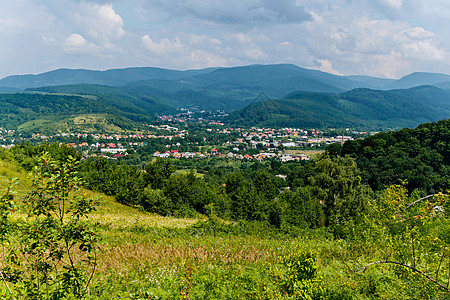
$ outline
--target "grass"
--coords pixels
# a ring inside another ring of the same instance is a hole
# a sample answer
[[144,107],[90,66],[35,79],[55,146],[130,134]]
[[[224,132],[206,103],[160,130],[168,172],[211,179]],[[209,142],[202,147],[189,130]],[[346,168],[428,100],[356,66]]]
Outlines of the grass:
[[316,157],[324,152],[324,150],[285,150],[284,152],[288,154],[297,155],[305,154],[306,155],[311,159],[317,158]]

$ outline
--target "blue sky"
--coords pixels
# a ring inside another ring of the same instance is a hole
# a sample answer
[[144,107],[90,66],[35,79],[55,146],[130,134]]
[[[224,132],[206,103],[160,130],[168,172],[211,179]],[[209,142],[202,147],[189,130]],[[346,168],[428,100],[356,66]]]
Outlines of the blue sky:
[[93,0],[89,1],[67,0],[0,0],[0,78],[16,74],[36,74],[59,68],[107,69],[134,66],[152,66],[176,69],[183,69],[254,64],[291,63],[304,67],[345,75],[362,74],[396,79],[415,71],[450,73],[450,25],[450,1],[444,0],[215,0]]

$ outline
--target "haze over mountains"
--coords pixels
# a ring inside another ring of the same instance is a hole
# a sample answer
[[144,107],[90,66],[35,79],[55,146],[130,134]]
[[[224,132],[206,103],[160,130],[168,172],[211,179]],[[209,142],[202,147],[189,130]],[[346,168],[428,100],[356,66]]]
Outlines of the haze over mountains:
[[[27,103],[37,103],[24,98],[39,99],[49,105],[48,101],[67,101],[66,96],[81,97],[84,106],[78,113],[86,112],[114,114],[136,121],[163,113],[171,113],[182,107],[194,107],[204,110],[223,110],[232,113],[228,121],[235,124],[251,126],[256,125],[271,126],[362,127],[386,129],[417,125],[421,122],[433,121],[450,117],[450,75],[435,73],[413,73],[397,80],[363,76],[340,76],[287,64],[276,65],[254,65],[226,68],[213,68],[181,71],[150,67],[114,69],[103,71],[60,69],[36,75],[16,75],[0,79],[0,92],[10,92],[8,97],[2,96],[2,102],[8,103],[9,110],[3,109],[2,114],[6,114],[10,120],[14,114],[22,114],[15,124],[48,116],[52,114],[59,115],[64,114],[64,110],[40,112],[27,107]],[[77,102],[70,101],[70,108],[65,114],[77,114]],[[20,95],[21,102],[12,101],[15,95]],[[49,94],[59,94],[60,97],[47,98]],[[88,109],[87,101],[91,101],[93,109]]]

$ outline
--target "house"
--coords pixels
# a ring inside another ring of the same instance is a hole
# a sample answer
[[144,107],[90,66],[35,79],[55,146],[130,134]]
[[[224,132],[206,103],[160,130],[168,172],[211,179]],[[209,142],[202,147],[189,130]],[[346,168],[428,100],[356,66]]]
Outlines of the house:
[[295,160],[294,157],[293,157],[290,155],[283,154],[280,158],[281,163],[282,162],[286,162]]
[[115,154],[119,153],[126,152],[127,149],[123,148],[107,149],[109,148],[103,148],[99,150],[103,153],[108,153]]
[[195,155],[195,153],[185,152],[186,153],[182,153],[182,157],[185,158],[193,158]]
[[301,161],[305,160],[306,161],[311,159],[307,156],[308,155],[302,154],[299,156],[300,160],[303,160]]
[[287,143],[282,143],[283,147],[295,147],[296,146],[295,142],[285,142]]

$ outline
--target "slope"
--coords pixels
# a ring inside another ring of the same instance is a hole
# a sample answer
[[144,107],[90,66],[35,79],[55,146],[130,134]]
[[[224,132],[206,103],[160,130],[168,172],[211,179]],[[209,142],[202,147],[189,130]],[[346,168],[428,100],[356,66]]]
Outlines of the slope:
[[121,89],[109,86],[89,84],[77,84],[75,85],[68,85],[52,86],[27,89],[27,91],[37,91],[49,93],[69,94],[78,95],[91,95],[96,97],[99,102],[114,106],[115,107],[124,112],[136,114],[148,114],[153,115],[173,111],[173,108],[167,105],[162,104],[156,100],[146,96],[139,96],[131,94]]

